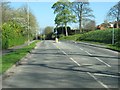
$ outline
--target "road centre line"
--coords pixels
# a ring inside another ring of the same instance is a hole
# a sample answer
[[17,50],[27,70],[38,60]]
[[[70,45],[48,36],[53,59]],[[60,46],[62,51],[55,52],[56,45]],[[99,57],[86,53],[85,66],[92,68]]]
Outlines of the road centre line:
[[81,47],[80,50],[83,50]]
[[82,50],[84,49],[77,47],[79,46],[75,46],[81,50]]
[[[95,79],[95,80],[105,88],[109,90],[109,88],[107,87],[108,86],[104,84],[100,81],[93,75],[89,72],[86,73]],[[66,56],[70,58],[70,60],[71,60],[79,66],[81,66],[79,63],[72,58],[67,55],[67,54],[66,52]],[[60,50],[65,53],[64,51],[59,48],[59,50]],[[58,48],[57,45],[56,47]],[[89,51],[88,53],[90,54]]]
[[88,55],[92,55],[92,54],[86,51],[85,51]]
[[79,66],[81,66],[79,63],[72,58],[71,57],[69,58]]
[[61,50],[57,45],[56,47],[68,57],[69,57],[70,60],[71,60],[79,66],[81,66],[79,63],[72,58],[68,56],[68,55],[65,51]]
[[65,52],[61,50],[65,55],[67,55],[66,52]]

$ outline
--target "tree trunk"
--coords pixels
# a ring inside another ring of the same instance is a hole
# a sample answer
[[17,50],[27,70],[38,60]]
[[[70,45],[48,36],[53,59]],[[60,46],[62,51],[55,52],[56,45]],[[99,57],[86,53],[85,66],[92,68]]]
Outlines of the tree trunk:
[[119,13],[118,15],[116,24],[116,28],[119,28]]
[[81,5],[80,8],[81,9],[79,15],[79,25],[80,33],[82,33],[82,15],[83,5]]
[[82,22],[81,24],[82,20],[80,18],[79,20],[79,29],[81,34],[82,32]]
[[66,36],[68,36],[67,25],[68,24],[65,24],[65,28]]

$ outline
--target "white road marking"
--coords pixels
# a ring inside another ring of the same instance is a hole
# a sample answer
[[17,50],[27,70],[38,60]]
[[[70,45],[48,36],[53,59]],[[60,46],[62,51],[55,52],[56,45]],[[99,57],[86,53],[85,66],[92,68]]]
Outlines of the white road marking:
[[55,46],[59,49],[61,49],[57,46]]
[[104,84],[100,81],[93,75],[89,72],[86,73],[88,74],[92,77],[100,84],[105,88],[109,90],[108,86]]
[[66,52],[62,51],[65,55],[67,55]]
[[[100,81],[93,75],[89,72],[86,73],[95,79],[95,80],[105,88],[109,90],[108,86],[103,83]],[[66,54],[65,51],[64,51],[59,48],[62,52],[68,56],[67,57],[68,57],[75,63],[79,66],[81,66],[79,63],[72,58],[67,55],[67,52]],[[90,52],[84,51],[90,55],[93,55],[89,53]],[[56,47],[58,48],[57,45]],[[108,64],[108,66],[109,66],[109,65]]]
[[69,58],[79,66],[81,66],[79,63],[72,58],[71,57]]
[[109,67],[112,67],[110,65],[100,59],[96,57],[95,56],[96,59],[103,63]]
[[[109,67],[111,67],[111,66],[102,60],[96,57],[94,58],[96,59],[103,63]],[[88,55],[92,55],[92,54],[86,51],[85,51]]]
[[80,50],[83,50],[81,47]]
[[92,55],[92,54],[86,51],[85,51],[88,55]]
[[99,76],[104,76],[109,77],[120,78],[120,76],[111,75],[103,74],[94,73],[94,75]]
[[75,46],[81,50],[82,50],[84,49],[77,47],[79,46]]

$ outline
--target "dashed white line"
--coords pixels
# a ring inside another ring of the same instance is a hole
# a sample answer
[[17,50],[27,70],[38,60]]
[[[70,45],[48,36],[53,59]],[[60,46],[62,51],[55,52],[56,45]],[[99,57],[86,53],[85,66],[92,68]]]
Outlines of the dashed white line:
[[109,67],[112,67],[110,65],[100,59],[96,57],[95,56],[96,59],[103,63]]
[[84,49],[77,47],[79,46],[75,46],[81,50],[82,50]]
[[[109,90],[108,86],[103,83],[100,81],[93,75],[89,72],[86,73],[95,79],[95,80],[105,88]],[[73,59],[74,58],[69,57],[70,59],[71,60],[79,66],[81,66],[78,62]],[[58,47],[56,48],[59,48],[66,56],[67,54],[67,58],[68,57],[67,53],[66,53]],[[90,55],[93,55],[89,53],[90,52],[84,51]],[[108,64],[105,65],[110,66]],[[103,62],[104,61],[100,60],[101,61]],[[104,62],[104,63],[105,63],[106,62]]]
[[67,55],[66,52],[62,51],[65,55]]
[[80,50],[83,50],[81,47]]
[[72,58],[69,58],[79,66],[81,66],[79,63]]
[[105,88],[109,90],[108,86],[104,84],[100,81],[93,75],[89,72],[86,73],[88,74],[92,77],[100,84]]
[[92,55],[92,54],[86,51],[85,51],[88,55]]

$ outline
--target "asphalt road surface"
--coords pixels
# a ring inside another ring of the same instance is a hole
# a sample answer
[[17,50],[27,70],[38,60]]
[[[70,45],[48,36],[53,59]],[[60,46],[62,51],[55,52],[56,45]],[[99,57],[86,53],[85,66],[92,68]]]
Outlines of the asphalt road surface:
[[108,89],[113,88],[119,88],[118,81],[120,79],[118,69],[118,53],[114,51],[102,48],[90,46],[88,45],[78,44],[70,42],[62,42],[55,43],[55,41],[43,41],[39,43],[38,43],[35,49],[31,52],[29,56],[24,59],[21,63],[21,65],[17,66],[11,73],[13,74],[12,75],[4,79],[3,80],[3,88],[104,88]]

